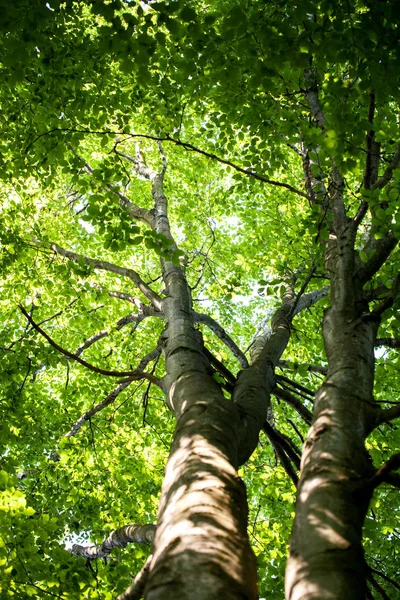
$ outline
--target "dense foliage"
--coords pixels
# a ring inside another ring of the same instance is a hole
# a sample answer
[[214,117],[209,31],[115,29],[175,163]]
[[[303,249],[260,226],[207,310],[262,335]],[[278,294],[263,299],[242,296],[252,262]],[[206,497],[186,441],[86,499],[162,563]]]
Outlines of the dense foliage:
[[[400,59],[399,30],[400,4],[383,0],[257,2],[171,0],[167,2],[0,0],[1,21],[0,100],[1,113],[0,160],[2,226],[0,232],[1,287],[0,342],[0,546],[1,598],[113,598],[124,591],[150,551],[147,546],[133,544],[102,561],[86,561],[69,552],[72,544],[99,543],[112,531],[129,523],[156,523],[161,483],[176,422],[158,382],[166,373],[162,350],[165,319],[156,314],[152,300],[166,297],[159,259],[185,268],[195,312],[212,316],[212,324],[200,316],[195,325],[214,358],[213,375],[226,397],[271,316],[280,308],[289,283],[298,297],[330,284],[323,253],[331,232],[332,216],[319,200],[333,184],[332,160],[344,179],[346,212],[353,218],[361,208],[356,244],[362,265],[371,265],[380,239],[399,235],[400,136],[398,123]],[[239,472],[246,484],[249,504],[248,532],[257,559],[260,597],[282,598],[287,551],[294,512],[300,450],[308,431],[314,391],[321,385],[327,368],[321,322],[330,297],[325,296],[295,317],[289,343],[279,367],[269,422],[287,443],[286,450],[262,433],[258,447]],[[383,306],[376,352],[374,398],[383,408],[396,407],[399,380],[398,251],[394,243],[367,283],[373,308]],[[371,598],[399,597],[398,572],[399,505],[396,487],[384,482],[375,492],[364,526],[365,555],[370,571]],[[174,242],[150,227],[137,208],[152,211],[153,199],[149,173],[163,169]],[[376,469],[389,460],[400,444],[396,421],[381,424],[367,439],[366,445]],[[120,374],[112,377],[81,364],[49,343],[23,311],[59,346],[101,370]],[[150,378],[128,378],[136,370],[150,374]],[[383,185],[371,185],[374,167]],[[319,110],[312,109],[318,91]],[[379,147],[380,164],[372,158]],[[98,411],[86,412],[106,400]]]

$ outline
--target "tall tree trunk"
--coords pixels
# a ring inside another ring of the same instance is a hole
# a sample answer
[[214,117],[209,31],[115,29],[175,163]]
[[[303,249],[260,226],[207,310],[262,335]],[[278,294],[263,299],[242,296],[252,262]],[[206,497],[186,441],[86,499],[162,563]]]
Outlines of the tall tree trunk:
[[328,360],[328,375],[316,396],[312,426],[304,446],[296,508],[286,580],[286,595],[289,600],[335,599],[364,600],[366,596],[366,573],[361,540],[363,524],[372,491],[367,484],[375,472],[365,448],[365,439],[372,428],[376,409],[373,398],[374,362],[374,346],[379,320],[369,313],[367,303],[362,301],[362,287],[355,274],[356,254],[354,250],[355,224],[347,220],[338,229],[337,237],[333,235],[326,252],[328,269],[331,273],[332,289],[331,296],[332,306],[326,312],[323,324],[324,343]]

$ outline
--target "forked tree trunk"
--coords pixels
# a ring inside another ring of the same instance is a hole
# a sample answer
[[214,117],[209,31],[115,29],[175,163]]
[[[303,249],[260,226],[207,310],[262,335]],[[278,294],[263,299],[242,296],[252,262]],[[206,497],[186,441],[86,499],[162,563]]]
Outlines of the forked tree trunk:
[[190,294],[182,269],[165,262],[163,269],[167,292],[164,308],[168,324],[165,354],[168,376],[168,403],[177,418],[177,425],[164,479],[158,516],[153,556],[144,597],[149,600],[173,598],[191,599],[244,598],[257,599],[256,569],[255,560],[247,536],[247,503],[244,485],[237,475],[238,453],[239,412],[234,404],[225,399],[220,388],[213,378],[203,351],[200,334],[194,329],[190,316]]

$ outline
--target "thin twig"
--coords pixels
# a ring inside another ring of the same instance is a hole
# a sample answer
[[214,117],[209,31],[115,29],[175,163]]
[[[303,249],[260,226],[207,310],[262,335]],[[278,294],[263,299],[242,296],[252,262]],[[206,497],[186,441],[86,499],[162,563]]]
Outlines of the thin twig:
[[75,354],[72,353],[58,345],[47,333],[36,324],[26,310],[20,304],[19,306],[20,310],[28,320],[34,329],[36,329],[50,344],[53,347],[60,352],[60,353],[81,364],[92,371],[100,374],[115,377],[128,377],[132,380],[147,379],[156,385],[160,385],[160,380],[151,374],[135,371],[112,371],[103,369],[92,365]]

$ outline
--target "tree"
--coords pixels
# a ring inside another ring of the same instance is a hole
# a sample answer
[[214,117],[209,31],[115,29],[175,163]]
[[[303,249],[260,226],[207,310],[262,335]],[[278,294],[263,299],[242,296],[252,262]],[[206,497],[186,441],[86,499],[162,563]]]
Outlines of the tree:
[[[1,234],[3,285],[2,485],[5,517],[1,556],[8,596],[113,597],[171,598],[257,598],[256,562],[249,537],[245,476],[252,510],[254,545],[261,577],[261,596],[280,597],[295,485],[297,498],[286,576],[287,599],[387,597],[399,589],[394,577],[397,503],[392,489],[399,487],[398,431],[392,423],[400,414],[396,398],[398,337],[398,199],[400,158],[397,84],[400,67],[396,5],[386,2],[249,3],[246,7],[234,2],[36,2],[3,3],[5,33],[2,43],[2,165],[4,228]],[[153,553],[137,580],[129,587],[130,561],[91,562],[132,541],[150,540],[154,535]],[[84,539],[99,540],[116,529],[99,548],[82,549]],[[77,537],[69,555],[60,545],[73,532]],[[162,478],[156,529],[152,526]],[[164,477],[161,472],[174,431]],[[304,442],[300,474],[299,440]],[[74,554],[87,558],[87,569]],[[259,443],[261,429],[269,442]],[[126,314],[126,302],[136,307]]]

